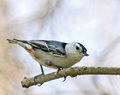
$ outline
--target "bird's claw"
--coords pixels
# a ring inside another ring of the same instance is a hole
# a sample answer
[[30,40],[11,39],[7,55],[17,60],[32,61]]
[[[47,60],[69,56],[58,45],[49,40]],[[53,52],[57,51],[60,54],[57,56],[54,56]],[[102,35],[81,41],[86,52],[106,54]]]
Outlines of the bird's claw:
[[[41,84],[38,84],[36,81],[36,79],[38,76],[34,76],[34,82],[36,85],[37,83],[39,87],[40,86],[44,83]],[[40,76],[45,75],[43,73],[39,75]]]
[[58,68],[57,73],[62,70],[62,68]]
[[[57,72],[55,73],[58,74],[59,72],[60,70],[61,72],[62,68],[58,68]],[[64,78],[63,82],[65,82],[67,77],[68,76],[64,76]]]
[[42,84],[38,84],[39,88],[43,83],[42,82]]
[[68,76],[65,76],[63,82],[65,82],[67,77]]

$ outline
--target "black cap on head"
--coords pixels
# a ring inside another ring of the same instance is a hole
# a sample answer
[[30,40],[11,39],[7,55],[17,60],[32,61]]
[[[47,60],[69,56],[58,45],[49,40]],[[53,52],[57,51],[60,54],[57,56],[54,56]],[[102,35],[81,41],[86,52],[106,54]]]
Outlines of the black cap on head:
[[82,44],[78,43],[82,48],[82,52],[85,56],[89,56],[89,54],[87,54],[87,50]]

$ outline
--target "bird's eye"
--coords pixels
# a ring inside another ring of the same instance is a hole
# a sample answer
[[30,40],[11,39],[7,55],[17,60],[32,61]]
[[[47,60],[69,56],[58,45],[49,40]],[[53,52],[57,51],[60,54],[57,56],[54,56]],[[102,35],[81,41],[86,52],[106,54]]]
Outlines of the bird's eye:
[[76,46],[76,50],[79,50],[79,48],[80,47]]

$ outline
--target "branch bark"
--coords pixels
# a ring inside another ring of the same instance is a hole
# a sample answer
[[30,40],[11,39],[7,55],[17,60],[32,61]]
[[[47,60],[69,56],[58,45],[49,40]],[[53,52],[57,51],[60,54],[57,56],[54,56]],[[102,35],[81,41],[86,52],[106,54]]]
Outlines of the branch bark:
[[42,84],[48,81],[56,79],[63,77],[65,77],[69,76],[74,77],[78,75],[91,75],[89,74],[94,75],[120,75],[120,68],[116,67],[73,67],[65,69],[64,69],[58,72],[59,73],[55,72],[44,75],[39,75],[29,78],[24,78],[21,82],[22,86],[27,88],[34,85],[38,84]]

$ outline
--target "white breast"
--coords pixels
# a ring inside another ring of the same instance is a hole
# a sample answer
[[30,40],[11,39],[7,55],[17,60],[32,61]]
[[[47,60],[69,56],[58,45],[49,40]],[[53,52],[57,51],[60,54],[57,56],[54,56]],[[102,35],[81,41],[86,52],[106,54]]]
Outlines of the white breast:
[[63,68],[67,68],[73,65],[82,59],[83,56],[80,57],[79,55],[79,57],[74,55],[67,56],[63,57],[55,56],[47,52],[47,53],[40,50],[37,50],[36,53],[39,58],[40,59],[34,59],[39,62],[39,64],[52,68],[57,68],[53,66],[49,66],[44,63],[44,60],[47,60],[45,59],[49,60],[55,65],[59,66]]

